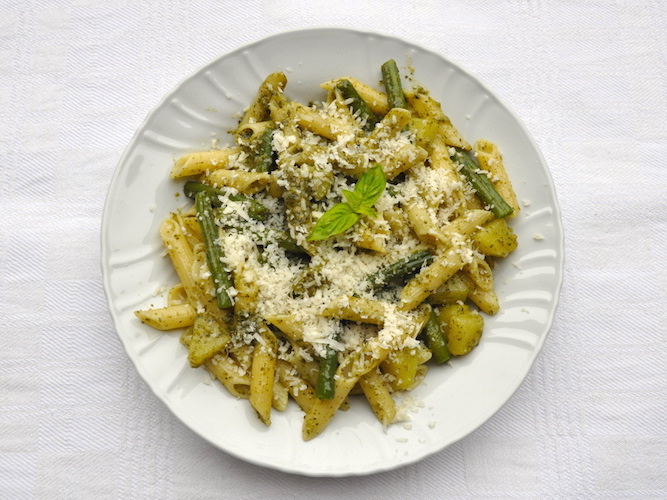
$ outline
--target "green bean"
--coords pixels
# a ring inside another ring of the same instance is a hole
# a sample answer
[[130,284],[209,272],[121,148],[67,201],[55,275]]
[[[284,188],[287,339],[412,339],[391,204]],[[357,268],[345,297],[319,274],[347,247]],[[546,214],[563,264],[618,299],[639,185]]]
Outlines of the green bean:
[[264,173],[272,170],[274,162],[273,138],[274,128],[272,127],[267,127],[259,138],[256,148],[254,159],[254,167],[255,171]]
[[427,346],[432,353],[434,359],[438,364],[442,364],[449,360],[451,356],[442,332],[436,315],[432,310],[430,316],[424,328],[422,333],[425,337]]
[[210,195],[211,202],[214,207],[220,207],[223,203],[219,197],[227,198],[231,201],[247,204],[247,211],[249,216],[254,219],[260,221],[266,221],[270,215],[268,207],[250,197],[240,194],[229,194],[222,190],[211,186],[194,181],[187,181],[184,186],[184,194],[191,199],[195,199],[196,193],[204,191]]
[[202,191],[196,194],[195,201],[195,205],[197,213],[197,217],[201,230],[204,242],[209,270],[212,275],[217,303],[220,309],[229,308],[233,306],[233,302],[227,291],[233,286],[231,278],[229,273],[222,261],[222,250],[218,242],[218,228],[214,221],[213,212],[213,207],[210,194],[204,191]]
[[460,170],[473,187],[484,204],[490,208],[491,212],[498,218],[503,218],[513,213],[513,209],[502,197],[496,190],[489,178],[484,173],[480,173],[481,168],[474,157],[468,151],[457,147],[455,153],[451,155],[451,159],[460,166]]
[[392,264],[387,267],[372,274],[368,278],[373,288],[381,288],[393,280],[407,276],[415,273],[425,265],[431,264],[434,256],[428,251],[419,251]]
[[383,64],[381,68],[382,72],[383,81],[387,94],[390,108],[407,108],[407,102],[402,87],[400,76],[396,62],[392,58]]
[[365,121],[363,128],[366,132],[372,131],[380,120],[376,114],[371,109],[366,101],[362,98],[349,80],[345,79],[340,81],[335,85],[345,100],[351,100],[350,105],[351,108],[354,113],[359,113],[359,117]]
[[337,351],[328,346],[327,348],[325,356],[320,359],[320,365],[318,377],[315,389],[315,393],[317,398],[325,400],[333,399],[335,391],[335,375],[338,363]]

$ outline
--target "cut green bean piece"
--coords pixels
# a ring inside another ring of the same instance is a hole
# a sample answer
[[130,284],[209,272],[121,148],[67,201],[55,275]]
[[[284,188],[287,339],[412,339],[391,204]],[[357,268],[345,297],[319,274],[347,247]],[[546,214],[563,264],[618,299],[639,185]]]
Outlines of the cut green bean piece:
[[211,199],[211,202],[214,207],[221,207],[223,202],[220,199],[220,197],[227,198],[232,201],[247,204],[247,212],[250,217],[261,222],[267,220],[270,214],[268,207],[250,197],[240,194],[230,194],[220,189],[194,181],[187,181],[184,186],[184,194],[188,197],[194,200],[197,193],[203,191],[208,193]]
[[407,104],[404,92],[403,91],[399,72],[395,60],[391,59],[383,64],[381,68],[383,81],[387,94],[390,108],[403,108],[407,109]]
[[396,279],[404,278],[415,273],[420,270],[423,266],[428,265],[433,261],[433,255],[428,251],[419,251],[392,264],[387,267],[372,274],[368,278],[373,288],[381,288]]
[[327,352],[325,356],[320,359],[320,367],[315,389],[315,394],[317,398],[325,400],[333,399],[335,391],[335,375],[338,365],[338,361],[337,352],[330,347],[327,347]]
[[432,310],[430,316],[424,328],[422,333],[426,340],[427,346],[431,352],[435,361],[439,364],[443,364],[449,360],[451,356],[442,332],[436,315]]
[[481,168],[474,157],[468,151],[457,147],[451,158],[454,162],[460,166],[460,170],[473,187],[482,201],[497,218],[502,218],[512,214],[514,209],[507,203],[497,191],[488,177],[484,173],[480,172]]
[[260,137],[256,146],[256,150],[254,160],[254,167],[255,171],[264,173],[269,172],[273,169],[274,163],[273,137],[274,129],[273,127],[267,127]]
[[341,95],[346,101],[350,100],[350,106],[353,112],[358,114],[361,119],[365,120],[365,124],[362,128],[367,132],[372,131],[380,120],[376,114],[371,109],[366,101],[362,98],[349,80],[345,79],[340,81],[336,84],[336,88],[340,91]]
[[197,213],[197,217],[201,230],[206,252],[208,266],[213,280],[217,304],[220,309],[225,309],[233,306],[233,302],[227,291],[232,288],[233,284],[229,273],[222,261],[222,250],[218,242],[218,227],[215,223],[213,212],[213,206],[211,201],[211,197],[206,191],[200,191],[195,198],[195,205]]

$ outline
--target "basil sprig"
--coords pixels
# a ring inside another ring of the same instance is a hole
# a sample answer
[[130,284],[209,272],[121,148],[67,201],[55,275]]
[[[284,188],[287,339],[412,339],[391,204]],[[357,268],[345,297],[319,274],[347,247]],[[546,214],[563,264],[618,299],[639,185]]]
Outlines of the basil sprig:
[[343,195],[347,201],[335,205],[323,214],[307,238],[310,241],[324,240],[333,235],[342,233],[354,225],[362,215],[373,217],[377,216],[373,206],[384,190],[386,185],[386,177],[380,164],[364,173],[359,179],[355,186],[353,191],[343,190]]

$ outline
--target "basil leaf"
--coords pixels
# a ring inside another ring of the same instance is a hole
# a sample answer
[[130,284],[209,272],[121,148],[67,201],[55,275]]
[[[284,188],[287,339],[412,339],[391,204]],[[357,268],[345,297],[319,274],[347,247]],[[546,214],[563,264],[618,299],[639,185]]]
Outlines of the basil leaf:
[[362,205],[363,200],[363,196],[359,193],[355,191],[342,190],[342,192],[349,205],[350,205],[353,211],[357,212],[358,208]]
[[370,206],[361,205],[356,211],[357,214],[361,215],[365,215],[374,218],[378,217],[377,216],[377,214],[375,210]]
[[333,235],[341,233],[348,229],[358,221],[359,216],[348,203],[340,203],[327,210],[317,222],[315,226],[307,238],[308,241],[324,240]]
[[386,185],[386,178],[381,165],[378,165],[370,169],[363,174],[355,185],[354,192],[359,194],[363,199],[359,206],[372,207],[384,190]]

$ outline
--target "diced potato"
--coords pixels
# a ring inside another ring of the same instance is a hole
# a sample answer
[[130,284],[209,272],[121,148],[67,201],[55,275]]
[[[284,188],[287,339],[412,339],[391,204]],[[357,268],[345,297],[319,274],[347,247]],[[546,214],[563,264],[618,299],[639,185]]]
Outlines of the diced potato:
[[189,349],[188,359],[192,367],[196,367],[200,366],[213,356],[225,348],[231,339],[231,337],[225,325],[212,314],[204,313],[197,316],[192,330],[187,330],[184,334],[181,340]]
[[518,247],[517,237],[510,226],[508,226],[506,220],[504,219],[494,219],[473,234],[472,238],[480,252],[488,256],[499,257],[506,257]]
[[381,365],[382,372],[393,376],[388,382],[392,389],[396,391],[400,391],[409,390],[414,387],[419,370],[419,366],[430,360],[431,355],[430,351],[426,348],[421,346],[405,348],[399,351],[393,351]]
[[447,341],[447,345],[452,355],[459,356],[466,354],[476,347],[480,340],[482,334],[484,323],[482,316],[475,312],[471,311],[467,305],[461,304],[451,304],[443,306],[440,311],[438,317],[442,331]]
[[469,292],[469,287],[466,281],[457,273],[440,286],[435,292],[428,297],[428,302],[432,304],[452,304],[465,301]]

